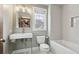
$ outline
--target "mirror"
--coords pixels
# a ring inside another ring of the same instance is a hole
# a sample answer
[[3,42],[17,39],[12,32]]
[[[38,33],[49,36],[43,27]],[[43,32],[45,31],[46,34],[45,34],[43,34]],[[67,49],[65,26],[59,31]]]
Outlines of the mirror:
[[33,30],[36,31],[42,31],[47,29],[47,24],[46,26],[47,22],[46,23],[47,19],[47,9],[39,7],[33,7],[33,14],[34,12],[33,17]]
[[19,28],[30,28],[31,15],[31,10],[29,6],[27,5],[16,5],[16,21],[17,25],[15,25]]

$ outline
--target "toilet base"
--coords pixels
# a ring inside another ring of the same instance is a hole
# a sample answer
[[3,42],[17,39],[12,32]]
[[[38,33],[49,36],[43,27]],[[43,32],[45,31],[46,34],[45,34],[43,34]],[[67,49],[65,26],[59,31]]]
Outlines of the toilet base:
[[44,49],[40,48],[40,53],[41,53],[45,54],[49,52],[49,49]]
[[46,52],[40,51],[40,54],[48,54],[48,52]]

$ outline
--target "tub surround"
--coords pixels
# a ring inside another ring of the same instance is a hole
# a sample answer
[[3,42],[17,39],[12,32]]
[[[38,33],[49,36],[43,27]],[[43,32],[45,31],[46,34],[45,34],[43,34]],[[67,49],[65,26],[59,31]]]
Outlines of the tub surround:
[[[56,54],[75,54],[79,53],[78,48],[79,50],[79,48],[78,44],[76,44],[72,42],[64,40],[50,40],[51,51],[55,53]],[[75,47],[75,48],[74,49],[74,47]]]

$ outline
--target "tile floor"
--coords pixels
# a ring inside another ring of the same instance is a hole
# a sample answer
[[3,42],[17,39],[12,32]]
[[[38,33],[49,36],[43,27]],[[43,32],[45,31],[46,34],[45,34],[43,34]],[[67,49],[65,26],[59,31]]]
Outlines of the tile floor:
[[[16,50],[12,52],[12,54],[54,54],[50,51],[47,53],[40,52],[39,48],[38,47],[33,47],[31,51],[31,48],[21,49],[20,50]],[[32,52],[31,52],[32,51]]]

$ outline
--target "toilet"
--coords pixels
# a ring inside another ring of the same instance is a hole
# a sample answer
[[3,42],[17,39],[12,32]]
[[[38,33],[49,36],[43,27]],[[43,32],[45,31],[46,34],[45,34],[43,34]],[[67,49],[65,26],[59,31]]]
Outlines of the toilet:
[[37,42],[39,45],[40,53],[45,53],[49,52],[49,45],[45,43],[45,36],[37,36]]

